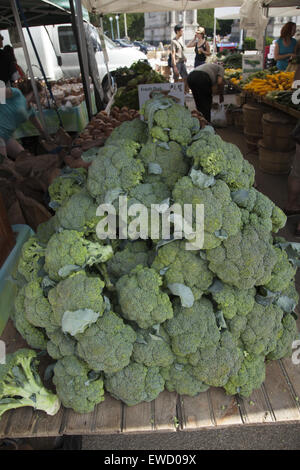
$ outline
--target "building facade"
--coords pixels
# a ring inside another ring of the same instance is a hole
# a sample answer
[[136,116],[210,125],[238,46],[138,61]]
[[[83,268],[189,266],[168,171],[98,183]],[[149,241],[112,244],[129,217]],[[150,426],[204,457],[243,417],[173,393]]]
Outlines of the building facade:
[[[290,21],[297,23],[297,30],[300,30],[300,16],[295,17],[276,17],[270,18],[267,28],[266,33],[267,36],[276,39],[280,38],[280,31],[284,24]],[[231,40],[237,42],[239,41],[240,33],[240,20],[236,19],[233,23],[231,30]]]
[[152,44],[157,45],[161,42],[164,44],[170,44],[171,38],[174,38],[174,26],[181,23],[184,27],[184,42],[186,43],[193,39],[196,29],[198,25],[197,20],[197,10],[191,10],[187,11],[177,11],[158,13],[154,12],[144,14],[145,18],[144,39]]

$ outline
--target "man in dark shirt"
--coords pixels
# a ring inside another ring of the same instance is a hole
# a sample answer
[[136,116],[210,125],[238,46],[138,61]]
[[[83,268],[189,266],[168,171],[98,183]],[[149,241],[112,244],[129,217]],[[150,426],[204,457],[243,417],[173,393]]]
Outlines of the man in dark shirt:
[[2,81],[6,84],[10,85],[10,81],[13,74],[17,71],[15,65],[11,60],[9,55],[4,52],[3,47],[3,42],[4,38],[0,33],[0,81]]

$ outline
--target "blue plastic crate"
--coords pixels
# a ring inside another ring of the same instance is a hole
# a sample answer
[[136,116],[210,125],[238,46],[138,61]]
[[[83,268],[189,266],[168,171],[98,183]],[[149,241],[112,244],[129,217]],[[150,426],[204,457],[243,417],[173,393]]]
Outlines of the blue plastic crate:
[[24,225],[18,224],[11,227],[16,236],[16,244],[3,265],[0,270],[0,335],[1,335],[13,309],[15,299],[17,292],[17,284],[10,279],[16,276],[18,263],[23,245],[34,232],[28,225]]

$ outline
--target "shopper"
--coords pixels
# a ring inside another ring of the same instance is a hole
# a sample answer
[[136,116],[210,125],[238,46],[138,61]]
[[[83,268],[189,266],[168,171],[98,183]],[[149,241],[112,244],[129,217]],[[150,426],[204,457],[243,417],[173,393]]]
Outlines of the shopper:
[[178,80],[180,76],[184,80],[185,88],[185,92],[188,93],[187,78],[188,72],[187,74],[186,63],[187,60],[184,53],[184,46],[182,41],[183,29],[183,25],[175,25],[174,30],[176,36],[172,39],[171,44],[171,63],[173,71],[174,81]]
[[195,33],[195,35],[194,39],[187,44],[187,47],[194,47],[195,49],[195,56],[194,67],[196,67],[205,63],[206,61],[207,56],[211,55],[210,47],[209,44],[206,39],[205,34],[205,29],[202,27],[198,27]]
[[13,47],[9,45],[6,45],[3,50],[8,62],[9,66],[9,70],[10,82],[14,83],[13,82],[25,77],[24,71],[22,69],[17,63],[16,57],[15,56]]
[[3,42],[4,38],[0,33],[0,81],[4,82],[7,86],[10,86],[12,76],[17,70],[12,60],[10,55],[6,53],[5,48],[3,50]]
[[279,70],[284,71],[288,68],[289,59],[295,58],[296,54],[295,53],[297,42],[295,38],[293,38],[296,32],[296,24],[293,22],[288,22],[282,27],[280,37],[277,41],[275,46],[274,57],[276,61],[276,65]]
[[[20,81],[17,88],[6,87],[6,104],[0,104],[0,154],[4,156],[9,156],[14,159],[15,159],[18,154],[24,150],[21,144],[13,138],[13,133],[18,127],[29,119],[35,126],[44,139],[49,140],[48,136],[44,131],[36,115],[32,105],[35,101],[32,85],[30,79],[25,79]],[[37,88],[40,94],[42,91],[42,87],[40,83],[36,81]]]
[[202,113],[206,120],[209,122],[211,121],[211,113],[213,90],[214,86],[220,97],[220,103],[224,101],[223,92],[224,94],[224,68],[220,65],[213,63],[207,63],[197,67],[188,75],[187,82],[192,92],[197,110]]

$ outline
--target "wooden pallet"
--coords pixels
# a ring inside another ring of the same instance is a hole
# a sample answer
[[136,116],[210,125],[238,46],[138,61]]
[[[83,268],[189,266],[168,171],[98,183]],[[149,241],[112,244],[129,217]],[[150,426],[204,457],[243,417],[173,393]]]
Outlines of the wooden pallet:
[[[242,426],[250,424],[259,424],[263,425],[293,422],[300,422],[300,365],[294,365],[289,357],[283,360],[270,362],[267,366],[266,380],[260,389],[256,390],[249,398],[245,399],[235,396],[227,396],[223,390],[218,388],[212,388],[196,397],[180,396],[176,393],[162,392],[155,401],[149,403],[145,402],[132,407],[127,406],[107,395],[104,402],[95,407],[94,412],[87,414],[76,414],[72,410],[63,408],[53,417],[46,415],[44,412],[26,408],[6,412],[0,421],[0,438],[46,437],[64,435],[94,435],[124,433],[179,432],[198,430],[208,428],[236,426]],[[7,352],[12,352],[20,347],[24,347],[24,342],[15,330],[11,322],[9,322],[1,338],[6,342]]]

